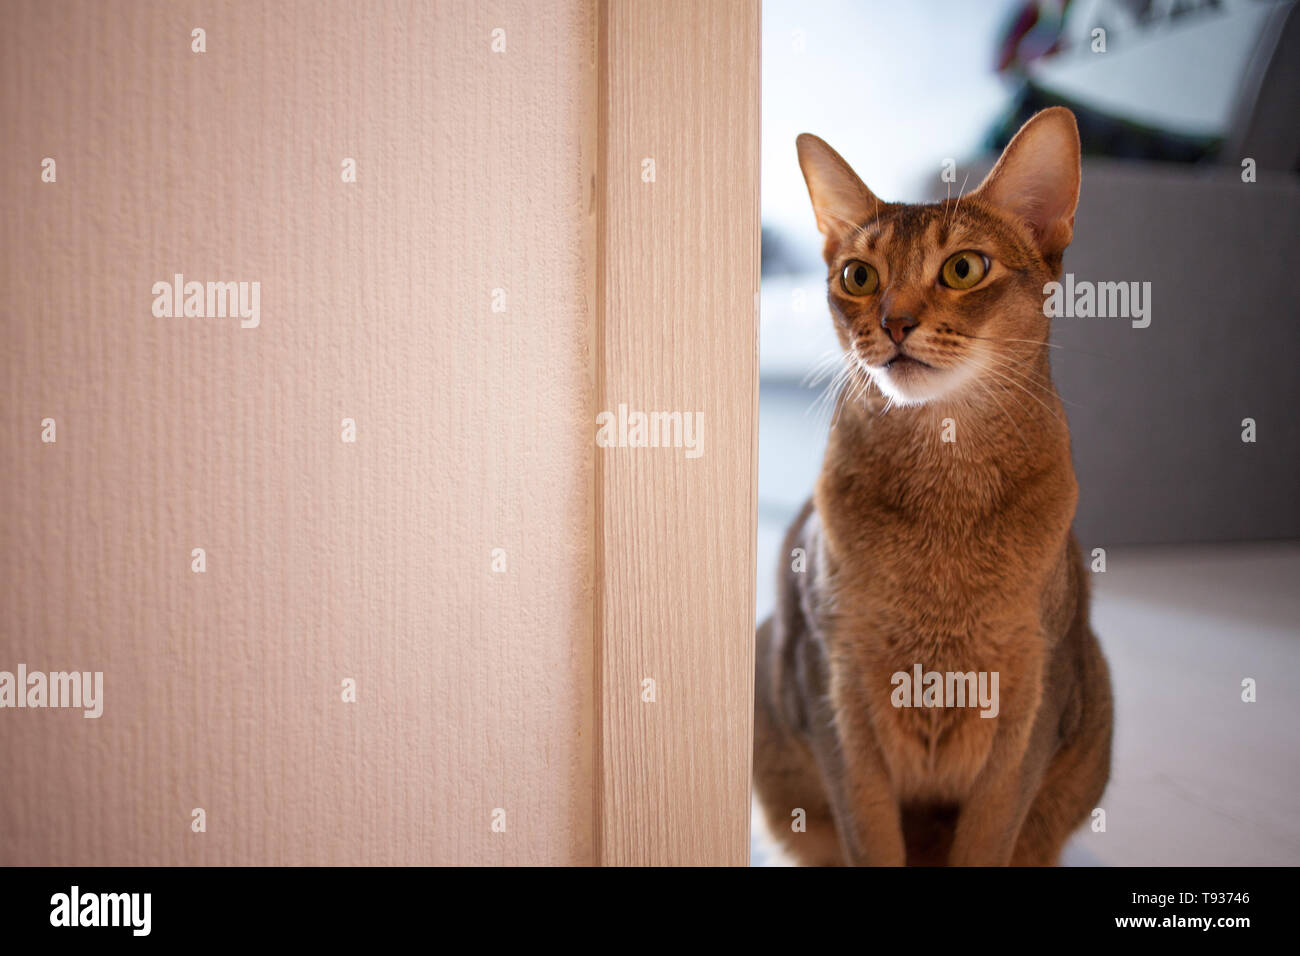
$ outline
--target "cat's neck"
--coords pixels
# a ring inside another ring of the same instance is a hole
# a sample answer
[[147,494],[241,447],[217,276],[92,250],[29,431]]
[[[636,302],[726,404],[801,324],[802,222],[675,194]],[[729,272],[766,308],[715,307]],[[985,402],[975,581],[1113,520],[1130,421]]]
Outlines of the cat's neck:
[[1064,469],[1072,474],[1067,419],[1045,358],[1025,365],[1016,375],[988,376],[954,395],[917,406],[897,406],[876,393],[840,406],[828,442],[819,496],[851,497],[901,511],[915,510],[919,518],[974,519],[992,512],[1035,478]]

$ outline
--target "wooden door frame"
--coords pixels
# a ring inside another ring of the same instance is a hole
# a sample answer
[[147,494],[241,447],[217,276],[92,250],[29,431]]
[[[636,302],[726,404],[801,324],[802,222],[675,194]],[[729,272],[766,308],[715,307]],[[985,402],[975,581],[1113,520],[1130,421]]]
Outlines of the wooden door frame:
[[593,351],[595,412],[639,411],[696,414],[697,457],[678,447],[597,447],[595,456],[594,583],[596,714],[595,856],[600,865],[744,865],[748,862],[752,750],[758,374],[760,38],[761,5],[755,0],[595,0],[597,99],[594,166],[595,312]]

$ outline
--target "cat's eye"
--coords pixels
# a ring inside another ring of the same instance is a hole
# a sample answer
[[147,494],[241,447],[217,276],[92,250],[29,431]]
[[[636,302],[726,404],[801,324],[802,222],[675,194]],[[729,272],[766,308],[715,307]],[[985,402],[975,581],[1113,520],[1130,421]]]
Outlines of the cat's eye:
[[847,294],[857,296],[873,294],[879,286],[879,277],[875,268],[868,264],[859,260],[850,260],[844,266],[841,273],[842,285]]
[[978,284],[986,275],[989,267],[989,260],[983,254],[968,250],[954,254],[946,261],[941,270],[941,282],[948,287],[958,290],[963,290],[971,288]]

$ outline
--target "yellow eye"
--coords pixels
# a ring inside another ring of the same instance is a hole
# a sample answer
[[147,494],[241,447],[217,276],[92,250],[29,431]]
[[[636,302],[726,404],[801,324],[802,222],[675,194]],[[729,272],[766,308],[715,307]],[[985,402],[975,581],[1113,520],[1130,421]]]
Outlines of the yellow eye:
[[870,265],[860,260],[849,260],[842,269],[842,284],[844,289],[848,294],[856,296],[867,295],[875,292],[879,285],[879,278],[876,269]]
[[950,257],[944,264],[941,270],[941,282],[948,287],[959,290],[969,289],[978,284],[986,275],[989,264],[987,258],[980,253],[968,250],[960,252]]

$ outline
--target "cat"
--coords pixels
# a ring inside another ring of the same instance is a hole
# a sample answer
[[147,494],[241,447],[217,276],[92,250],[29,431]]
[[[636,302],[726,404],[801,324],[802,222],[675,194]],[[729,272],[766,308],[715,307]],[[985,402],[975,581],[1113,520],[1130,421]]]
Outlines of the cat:
[[[1094,810],[1109,777],[1112,704],[1107,664],[1089,624],[1087,575],[1071,528],[1078,493],[1064,411],[1050,378],[1043,287],[1060,276],[1063,253],[1071,240],[1081,178],[1079,137],[1073,114],[1057,106],[1027,120],[978,189],[954,200],[921,205],[881,202],[827,143],[807,133],[797,139],[799,160],[824,242],[830,312],[844,354],[837,410],[816,488],[785,536],[775,611],[757,630],[754,758],[755,792],[771,831],[794,861],[806,865],[1055,865],[1066,839]],[[952,704],[978,684],[1001,698],[992,706]]]

